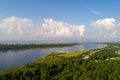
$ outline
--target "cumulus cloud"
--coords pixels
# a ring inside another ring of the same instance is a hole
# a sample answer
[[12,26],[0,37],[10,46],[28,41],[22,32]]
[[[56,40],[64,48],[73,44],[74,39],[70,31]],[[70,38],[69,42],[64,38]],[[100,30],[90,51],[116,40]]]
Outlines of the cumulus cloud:
[[51,38],[120,38],[120,22],[118,21],[114,18],[109,18],[101,19],[94,21],[91,24],[90,22],[90,27],[86,29],[86,26],[84,25],[73,25],[60,21],[53,20],[52,18],[50,19],[43,19],[43,23],[40,25],[38,25],[34,24],[32,20],[27,18],[22,18],[16,17],[12,16],[14,17],[10,17],[3,19],[1,23],[0,24],[0,40],[5,39],[5,40],[8,39],[20,40],[25,39],[29,40],[29,39],[33,40],[34,39]]
[[85,25],[71,25],[67,23],[56,21],[52,19],[44,19],[44,22],[40,28],[38,33],[36,34],[42,36],[58,37],[75,37],[75,36],[79,37],[83,37],[85,32]]
[[26,18],[20,18],[14,17],[11,17],[4,19],[2,23],[0,25],[0,29],[5,31],[2,32],[5,33],[9,35],[14,34],[24,34],[30,32],[28,31],[32,31],[29,29],[33,29],[33,25],[34,26],[31,20]]
[[95,21],[96,22],[91,23],[91,26],[93,26],[97,28],[103,28],[107,30],[109,30],[116,27],[115,22],[116,20],[113,18],[105,18],[107,19],[103,19]]
[[117,26],[116,19],[112,18],[106,18],[104,19],[98,20],[94,22],[93,21],[90,25],[96,28],[97,30],[98,28],[97,34],[98,32],[97,36],[103,37],[105,38],[112,37],[110,38],[115,37],[116,37],[117,33],[117,29],[116,31]]
[[110,37],[116,38],[117,36],[117,31],[113,31],[109,36]]
[[43,37],[47,38],[54,37],[83,37],[85,32],[85,25],[71,25],[67,23],[53,20],[54,19],[44,19],[44,21],[42,25],[36,25],[32,22],[33,21],[27,18],[9,17],[7,18],[5,18],[2,22],[1,24],[0,22],[0,36],[4,38],[19,39],[28,39],[28,37],[31,39],[39,39]]

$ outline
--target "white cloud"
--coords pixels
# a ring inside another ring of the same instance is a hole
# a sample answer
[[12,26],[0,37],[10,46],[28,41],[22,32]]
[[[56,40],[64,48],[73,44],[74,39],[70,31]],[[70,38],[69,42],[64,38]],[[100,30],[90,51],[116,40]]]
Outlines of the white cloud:
[[24,34],[30,32],[28,31],[32,31],[29,29],[33,29],[33,24],[31,20],[26,18],[20,18],[14,17],[11,17],[4,19],[2,23],[0,25],[0,29],[5,31],[2,32],[9,34],[9,35],[14,34]]
[[101,13],[101,12],[91,9],[89,9],[90,12],[95,15],[100,15]]
[[27,18],[10,17],[3,19],[1,23],[0,24],[0,40],[5,39],[11,39],[16,40],[14,39],[20,40],[25,39],[29,40],[30,39],[34,39],[51,38],[110,38],[120,38],[120,22],[119,22],[114,18],[110,18],[100,19],[95,21],[90,24],[91,25],[86,31],[86,26],[84,25],[73,25],[60,21],[53,20],[52,18],[50,19],[44,19],[42,25],[38,25],[34,24],[32,20]]
[[85,32],[85,25],[71,25],[67,23],[56,21],[52,19],[44,19],[44,22],[40,28],[38,33],[36,34],[42,36],[57,37],[83,37]]
[[3,19],[3,20],[0,24],[0,34],[1,38],[10,39],[34,39],[49,38],[54,37],[52,38],[57,37],[61,38],[64,37],[84,37],[85,29],[85,25],[71,25],[67,23],[63,22],[56,21],[52,19],[44,19],[44,23],[41,25],[36,25],[32,22],[33,21],[27,18],[9,17],[7,18]]
[[120,23],[118,23],[117,26],[120,27]]
[[13,17],[9,17],[4,19],[3,20],[0,24],[0,35],[1,37],[0,38],[3,39],[9,39],[18,40],[29,39],[35,36],[32,34],[35,33],[34,25],[32,21],[30,19],[24,18]]
[[109,37],[116,38],[117,36],[117,31],[113,31],[109,36]]
[[113,18],[106,18],[104,19],[98,20],[92,23],[91,22],[91,26],[93,26],[100,29],[100,28],[103,29],[109,30],[115,28],[116,27],[115,22],[116,20]]
[[97,30],[96,36],[98,36],[104,38],[115,38],[118,34],[118,30],[116,30],[117,26],[116,19],[112,18],[106,18],[104,19],[98,20],[94,22],[93,21],[90,25],[96,28]]

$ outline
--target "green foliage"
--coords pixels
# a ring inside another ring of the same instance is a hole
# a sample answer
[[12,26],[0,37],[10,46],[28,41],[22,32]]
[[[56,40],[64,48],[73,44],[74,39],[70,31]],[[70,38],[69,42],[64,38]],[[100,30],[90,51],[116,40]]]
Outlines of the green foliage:
[[104,49],[98,52],[97,52],[91,56],[90,57],[89,59],[92,60],[104,60],[116,57],[119,57],[119,55],[120,54],[114,53],[118,51],[115,49],[113,49],[109,48],[111,49],[104,48]]
[[74,57],[80,55],[81,55],[86,52],[88,51],[86,50],[77,50],[79,51],[75,51],[67,54],[62,55],[65,57]]
[[0,44],[0,51],[14,50],[21,50],[32,49],[41,48],[45,48],[58,47],[65,47],[69,46],[80,45],[77,43],[71,43],[59,44],[55,43],[57,44]]

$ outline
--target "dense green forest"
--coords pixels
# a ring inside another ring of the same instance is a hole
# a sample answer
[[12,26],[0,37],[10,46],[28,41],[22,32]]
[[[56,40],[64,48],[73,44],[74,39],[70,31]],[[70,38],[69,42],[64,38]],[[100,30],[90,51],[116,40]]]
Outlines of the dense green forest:
[[[27,64],[23,66],[12,69],[7,70],[3,71],[0,72],[0,80],[120,80],[120,53],[119,51],[120,47],[112,44],[111,44],[107,47],[106,47],[99,49],[95,49],[87,51],[77,51],[69,54],[73,56],[65,56],[66,53],[58,53],[54,52],[48,55],[43,58],[35,60],[33,63],[34,64]],[[73,53],[74,53],[78,56],[73,55]]]
[[14,50],[23,50],[30,49],[41,48],[45,48],[58,47],[65,47],[69,46],[78,45],[78,43],[63,43],[61,44],[57,43],[55,44],[0,44],[0,51]]

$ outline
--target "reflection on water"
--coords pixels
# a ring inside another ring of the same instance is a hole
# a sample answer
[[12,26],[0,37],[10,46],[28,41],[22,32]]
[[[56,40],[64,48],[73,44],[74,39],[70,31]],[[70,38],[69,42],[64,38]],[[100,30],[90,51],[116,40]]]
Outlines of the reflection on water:
[[39,58],[40,58],[52,52],[60,52],[58,51],[71,52],[76,50],[85,49],[93,49],[102,47],[105,45],[99,44],[81,44],[83,45],[78,45],[70,47],[56,48],[52,48],[38,49],[29,50],[21,51],[16,51],[18,52],[14,51],[12,51],[2,52],[1,50],[0,55],[0,70],[11,68],[21,65],[28,63],[32,63],[33,60]]

